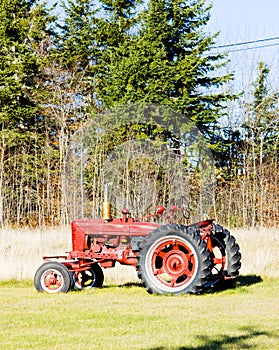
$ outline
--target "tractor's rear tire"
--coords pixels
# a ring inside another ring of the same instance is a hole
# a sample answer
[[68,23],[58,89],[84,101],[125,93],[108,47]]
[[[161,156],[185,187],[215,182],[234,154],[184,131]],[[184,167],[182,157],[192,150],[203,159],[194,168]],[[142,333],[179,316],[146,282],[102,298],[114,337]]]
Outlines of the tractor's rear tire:
[[103,271],[100,266],[96,263],[92,264],[90,269],[88,270],[73,273],[73,279],[74,289],[79,290],[87,289],[95,287],[98,288],[102,287],[104,280],[104,276]]
[[236,241],[233,235],[230,234],[230,232],[219,225],[215,225],[215,231],[213,237],[212,235],[213,254],[212,258],[214,262],[211,279],[207,286],[215,287],[213,286],[225,287],[231,283],[239,274],[239,271],[241,267],[241,255],[239,246]]
[[212,267],[212,263],[209,251],[207,250],[205,242],[201,238],[199,232],[196,228],[179,225],[167,225],[154,230],[150,235],[145,238],[140,247],[137,266],[138,272],[138,276],[149,293],[156,294],[173,294],[198,293],[202,291],[210,276]]
[[239,275],[239,271],[241,267],[241,255],[239,245],[238,245],[234,236],[230,234],[230,232],[226,229],[219,225],[215,225],[215,235],[218,239],[223,241],[225,247],[226,257],[226,262],[224,270],[224,273],[226,277],[235,277]]
[[36,272],[34,278],[34,285],[37,291],[41,292],[54,293],[62,292],[67,293],[70,289],[72,285],[72,280],[71,275],[69,271],[66,266],[61,263],[55,262],[48,262],[41,265]]

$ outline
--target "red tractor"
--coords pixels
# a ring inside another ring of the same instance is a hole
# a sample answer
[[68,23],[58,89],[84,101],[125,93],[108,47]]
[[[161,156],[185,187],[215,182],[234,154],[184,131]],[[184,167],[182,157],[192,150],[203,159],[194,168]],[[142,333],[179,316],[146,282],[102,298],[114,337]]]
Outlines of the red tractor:
[[[200,293],[205,289],[211,287],[224,280],[236,278],[239,274],[241,255],[234,237],[224,228],[214,223],[212,219],[199,222],[190,225],[174,224],[174,218],[179,211],[186,217],[187,209],[182,206],[171,206],[169,210],[159,205],[156,214],[141,218],[130,218],[128,209],[123,209],[121,218],[110,218],[110,204],[105,202],[102,219],[72,220],[72,251],[63,256],[49,256],[42,258],[46,261],[36,271],[34,279],[35,288],[39,291],[44,291],[50,293],[67,292],[71,289],[83,289],[93,287],[101,287],[104,280],[103,268],[113,268],[116,262],[126,265],[132,265],[136,268],[139,278],[149,293],[166,294]],[[153,221],[160,216],[168,217],[168,224],[160,224]]]

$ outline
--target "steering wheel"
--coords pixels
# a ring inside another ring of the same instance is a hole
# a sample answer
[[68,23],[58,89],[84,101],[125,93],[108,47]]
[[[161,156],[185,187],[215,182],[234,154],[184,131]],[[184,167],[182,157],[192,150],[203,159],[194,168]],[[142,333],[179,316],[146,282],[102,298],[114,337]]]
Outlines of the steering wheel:
[[182,212],[183,217],[188,220],[190,217],[190,208],[189,203],[184,196],[181,196],[179,200],[179,206]]

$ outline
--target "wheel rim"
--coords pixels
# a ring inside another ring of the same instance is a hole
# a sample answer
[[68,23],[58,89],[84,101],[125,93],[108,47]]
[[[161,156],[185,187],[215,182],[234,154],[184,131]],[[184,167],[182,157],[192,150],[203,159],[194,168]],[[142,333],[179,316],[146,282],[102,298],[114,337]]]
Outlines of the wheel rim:
[[226,269],[227,263],[226,255],[226,251],[224,243],[216,237],[212,235],[212,244],[213,248],[212,253],[213,266],[212,271],[212,275],[216,277],[222,274],[222,272]]
[[74,284],[77,289],[82,289],[91,288],[94,284],[96,279],[95,277],[95,273],[91,270],[84,270],[86,271],[82,271],[74,273],[73,280],[74,278]]
[[41,279],[41,285],[44,291],[48,292],[49,293],[55,293],[60,291],[63,287],[65,283],[63,275],[58,270],[54,269],[48,269],[42,274]]
[[166,292],[175,293],[180,291],[187,287],[192,282],[196,275],[198,270],[198,264],[197,255],[195,249],[188,241],[176,236],[168,236],[156,241],[149,249],[146,256],[145,267],[150,280],[151,280],[155,287],[160,289]]
[[223,279],[224,275],[224,271],[227,267],[226,250],[224,243],[215,236],[211,236],[212,242],[212,251],[211,253],[213,265],[211,272],[211,278],[209,282],[204,286],[206,287],[214,287],[219,281]]

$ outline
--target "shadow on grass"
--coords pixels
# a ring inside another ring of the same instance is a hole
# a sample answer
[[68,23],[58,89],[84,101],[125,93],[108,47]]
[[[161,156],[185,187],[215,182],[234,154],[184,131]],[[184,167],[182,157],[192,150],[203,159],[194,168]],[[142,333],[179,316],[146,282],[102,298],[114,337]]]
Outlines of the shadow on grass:
[[263,281],[261,277],[262,276],[256,275],[247,275],[243,276],[239,276],[235,281],[236,287],[239,286],[248,286],[253,285],[259,283]]
[[243,276],[239,275],[236,279],[228,280],[220,282],[215,286],[210,289],[204,291],[208,293],[213,292],[220,292],[226,290],[232,289],[236,289],[242,287],[248,287],[252,285],[260,283],[263,281],[261,277],[262,276],[254,275],[247,275]]
[[225,349],[231,346],[236,349],[253,349],[255,345],[249,344],[249,340],[262,336],[266,336],[272,338],[278,339],[279,338],[277,334],[269,332],[255,330],[254,327],[246,327],[239,330],[245,333],[245,334],[237,336],[219,335],[221,336],[213,338],[209,336],[201,335],[196,338],[202,345],[196,346],[169,347],[162,347],[150,348],[146,350],[218,350]]
[[144,285],[139,282],[138,283],[136,282],[128,282],[122,285],[119,286],[122,287],[129,288],[136,287],[145,288]]
[[[263,281],[261,277],[262,276],[254,275],[248,275],[244,276],[238,276],[236,279],[230,280],[225,281],[220,283],[214,287],[210,288],[203,293],[209,293],[221,291],[229,289],[236,289],[240,287],[250,286],[255,284],[260,283]],[[123,288],[128,288],[137,287],[146,288],[140,283],[133,282],[129,282],[118,286],[118,287]]]

